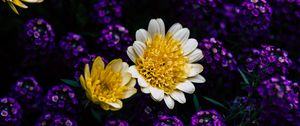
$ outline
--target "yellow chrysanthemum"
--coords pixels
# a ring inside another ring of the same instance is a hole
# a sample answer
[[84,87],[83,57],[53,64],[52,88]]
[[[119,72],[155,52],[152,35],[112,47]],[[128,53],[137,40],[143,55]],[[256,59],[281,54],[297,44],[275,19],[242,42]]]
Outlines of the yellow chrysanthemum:
[[186,100],[183,92],[191,94],[196,90],[192,82],[197,83],[204,83],[205,79],[199,74],[203,71],[203,66],[200,64],[193,64],[202,59],[203,55],[201,50],[197,49],[198,43],[196,39],[189,39],[189,31],[187,28],[183,28],[179,23],[174,24],[165,35],[165,27],[164,23],[162,19],[152,19],[149,24],[148,31],[141,29],[136,32],[136,40],[133,45],[128,48],[127,53],[129,57],[135,64],[129,68],[129,72],[132,73],[133,77],[138,79],[138,83],[140,86],[143,93],[150,94],[155,101],[159,101],[164,100],[169,109],[173,109],[175,100],[182,104],[186,102]]
[[92,67],[91,72],[88,64],[85,65],[84,72],[84,77],[82,74],[80,77],[80,81],[82,86],[86,92],[86,94],[87,98],[91,100],[93,103],[98,104],[105,110],[118,110],[122,108],[122,103],[121,99],[125,99],[130,97],[138,91],[134,88],[136,81],[128,71],[129,66],[126,62],[122,62],[122,60],[120,59],[116,59],[112,61],[105,67],[104,63],[101,58],[102,57],[97,57],[93,63]]
[[2,0],[3,2],[7,2],[11,8],[15,13],[19,14],[15,6],[13,5],[16,5],[22,8],[29,8],[23,3],[21,2],[24,1],[22,2],[33,3],[40,3],[44,1],[44,0]]

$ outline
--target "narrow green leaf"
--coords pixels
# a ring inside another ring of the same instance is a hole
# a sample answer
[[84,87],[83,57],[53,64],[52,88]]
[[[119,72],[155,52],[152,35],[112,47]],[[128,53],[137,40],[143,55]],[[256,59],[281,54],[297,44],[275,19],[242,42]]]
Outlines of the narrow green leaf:
[[199,111],[200,109],[199,101],[196,95],[194,93],[193,98],[193,100],[196,111]]
[[92,106],[91,108],[91,112],[93,116],[98,122],[102,122],[102,118],[101,120],[102,114],[100,112],[100,111],[95,110]]
[[64,82],[64,83],[74,87],[80,87],[80,84],[76,81],[68,79],[62,79],[60,80]]
[[226,107],[224,107],[226,106],[221,103],[215,100],[205,96],[202,96],[203,98],[213,103],[214,104],[215,104],[227,110],[229,109]]
[[238,68],[238,70],[242,77],[245,83],[248,85],[250,84],[247,78],[243,72]]

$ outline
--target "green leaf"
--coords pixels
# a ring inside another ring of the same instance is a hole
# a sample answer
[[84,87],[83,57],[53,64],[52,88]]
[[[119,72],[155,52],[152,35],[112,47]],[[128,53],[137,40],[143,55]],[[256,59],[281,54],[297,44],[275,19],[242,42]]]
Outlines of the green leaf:
[[238,70],[242,77],[245,83],[248,85],[250,84],[247,78],[243,72],[238,68]]
[[200,109],[200,107],[198,99],[196,95],[194,93],[193,98],[193,100],[196,111],[199,111]]
[[76,81],[68,79],[62,79],[60,80],[64,82],[64,83],[69,85],[73,87],[80,87],[80,84]]
[[100,123],[102,122],[102,115],[100,111],[95,110],[95,108],[91,107],[91,112],[94,118]]
[[213,103],[214,104],[215,104],[227,110],[229,109],[226,107],[224,107],[226,106],[221,103],[215,100],[205,96],[202,96],[203,98]]

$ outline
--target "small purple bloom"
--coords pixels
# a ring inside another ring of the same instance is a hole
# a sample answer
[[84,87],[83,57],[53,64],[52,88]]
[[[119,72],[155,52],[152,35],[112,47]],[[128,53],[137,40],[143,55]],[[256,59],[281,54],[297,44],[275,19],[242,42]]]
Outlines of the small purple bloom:
[[77,57],[83,54],[87,51],[86,48],[86,43],[83,39],[81,35],[69,32],[67,35],[62,38],[59,42],[59,46],[62,51],[63,51],[64,55],[65,58],[68,59],[75,57]]
[[50,113],[46,113],[44,114],[36,121],[35,126],[76,126],[78,125],[76,121],[66,116],[60,114]]
[[113,22],[117,22],[119,21],[115,21],[120,19],[122,15],[122,4],[120,0],[99,0],[94,6],[94,8],[96,15],[95,17],[98,23],[103,24],[108,24]]
[[200,111],[196,113],[196,114],[192,116],[191,121],[191,125],[194,126],[226,126],[224,122],[224,120],[222,116],[216,111],[214,110],[200,110]]
[[45,109],[49,111],[64,112],[75,113],[78,106],[78,101],[75,93],[73,89],[68,86],[64,85],[59,85],[52,87],[47,93],[47,94],[44,100],[45,104]]
[[21,122],[22,116],[22,111],[21,107],[18,102],[14,99],[9,97],[2,97],[4,98],[0,98],[0,125],[7,126],[19,126]]
[[108,120],[105,124],[104,126],[129,126],[128,122],[123,120]]
[[33,76],[25,76],[17,81],[15,85],[13,87],[11,95],[16,99],[22,104],[24,104],[27,108],[31,109],[35,109],[38,108],[39,103],[42,96],[42,89],[38,82],[36,80]]
[[164,115],[165,116],[160,116],[156,122],[155,121],[154,126],[184,126],[181,120],[179,120],[176,116],[172,116]]

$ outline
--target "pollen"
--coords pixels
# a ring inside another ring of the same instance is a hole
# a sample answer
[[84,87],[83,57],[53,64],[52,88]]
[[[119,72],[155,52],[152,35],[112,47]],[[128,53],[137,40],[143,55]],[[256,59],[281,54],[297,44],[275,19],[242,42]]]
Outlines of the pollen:
[[187,73],[185,69],[188,63],[188,59],[183,55],[183,51],[181,46],[181,42],[177,40],[172,38],[171,34],[167,34],[166,38],[160,35],[156,35],[151,39],[146,40],[146,47],[143,55],[138,58],[136,63],[136,67],[138,71],[151,86],[164,90],[165,94],[169,94],[176,89],[176,85],[180,83],[185,81],[187,77]]

